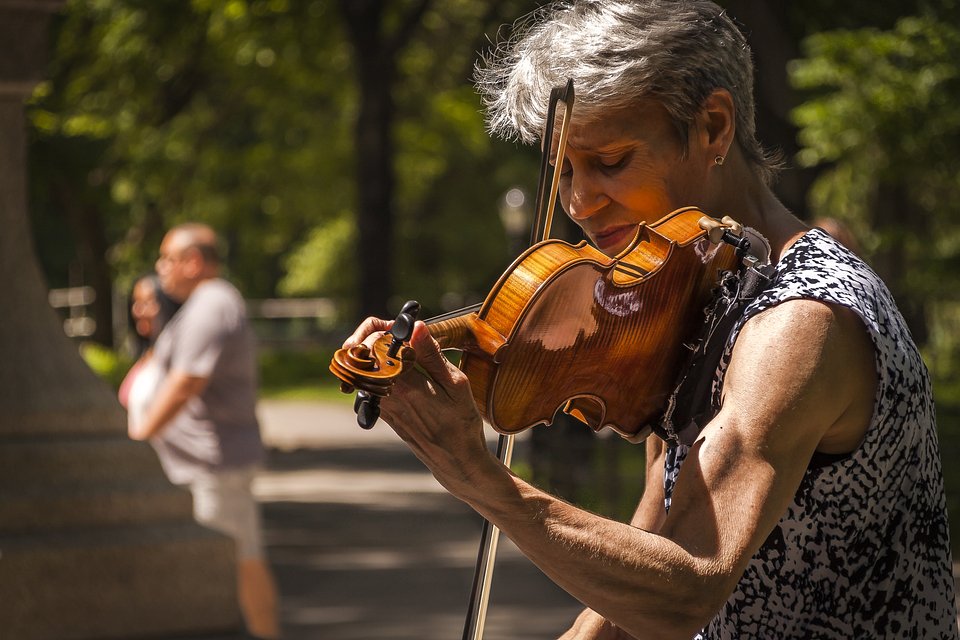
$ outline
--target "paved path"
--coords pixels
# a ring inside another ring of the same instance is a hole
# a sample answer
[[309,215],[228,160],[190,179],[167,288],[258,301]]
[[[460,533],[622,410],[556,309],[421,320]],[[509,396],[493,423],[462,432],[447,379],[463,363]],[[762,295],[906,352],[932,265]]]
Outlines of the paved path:
[[[257,479],[255,490],[263,504],[268,552],[281,589],[283,626],[286,640],[457,640],[461,635],[477,551],[481,521],[472,511],[446,493],[386,425],[379,425],[369,432],[358,429],[350,404],[334,405],[310,402],[260,401],[264,439],[271,449],[265,470]],[[567,628],[582,606],[544,577],[509,541],[502,537],[484,640],[552,639]],[[522,455],[523,441],[518,439],[518,455]]]
[[[368,432],[357,428],[350,404],[335,405],[307,402],[261,401],[259,409],[265,442],[271,448],[266,467],[257,479],[255,490],[263,505],[267,550],[278,581],[282,600],[282,619],[286,640],[360,640],[383,639],[452,640],[461,636],[478,547],[481,522],[476,514],[447,494],[390,430],[382,424]],[[582,606],[554,585],[502,537],[485,636],[485,640],[516,640],[522,638],[553,638],[566,629]]]

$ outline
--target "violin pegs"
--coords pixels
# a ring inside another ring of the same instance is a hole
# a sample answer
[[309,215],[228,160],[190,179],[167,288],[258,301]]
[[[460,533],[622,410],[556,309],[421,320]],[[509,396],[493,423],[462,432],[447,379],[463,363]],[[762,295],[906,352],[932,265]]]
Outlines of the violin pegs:
[[405,302],[402,308],[400,313],[409,315],[415,318],[418,316],[421,308],[420,302],[414,300],[410,300]]
[[390,332],[395,342],[400,343],[408,341],[412,335],[413,326],[415,321],[415,317],[408,314],[401,313],[396,318],[391,328]]
[[404,342],[408,341],[412,334],[413,327],[421,308],[419,302],[411,300],[404,304],[393,325],[390,332],[395,339]]
[[361,392],[357,396],[354,407],[357,415],[357,421],[359,426],[364,429],[371,429],[376,423],[380,415],[379,398],[375,396],[368,395]]
[[359,413],[360,408],[360,404],[364,399],[368,397],[364,392],[358,392],[355,398],[353,409],[355,413]]
[[[341,380],[340,390],[345,393],[357,392],[354,404],[358,424],[365,429],[372,428],[380,417],[380,398],[390,394],[394,378],[402,369],[402,365],[414,360],[414,351],[404,344],[410,339],[417,316],[420,311],[420,304],[415,301],[407,301],[387,334],[391,337],[386,360],[382,360],[382,343],[379,339],[373,348],[360,344],[335,352],[329,367],[331,372]],[[394,360],[399,355],[400,364]]]
[[403,343],[409,341],[412,335],[414,325],[421,306],[417,301],[411,300],[405,303],[395,320],[389,332],[393,339],[387,354],[392,357],[396,356],[400,349]]

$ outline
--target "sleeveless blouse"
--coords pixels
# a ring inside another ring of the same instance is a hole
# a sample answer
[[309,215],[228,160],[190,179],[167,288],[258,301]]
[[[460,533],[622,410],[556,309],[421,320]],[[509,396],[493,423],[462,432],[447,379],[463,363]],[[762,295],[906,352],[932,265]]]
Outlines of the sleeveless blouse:
[[[850,308],[861,318],[874,344],[878,382],[873,417],[861,445],[849,455],[830,460],[814,460],[805,473],[789,508],[749,563],[737,587],[715,618],[697,635],[696,639],[785,638],[958,638],[947,517],[931,386],[926,368],[887,287],[869,267],[822,230],[814,229],[805,234],[782,256],[770,285],[750,304],[732,330],[714,378],[712,403],[719,410],[721,388],[736,338],[746,321],[765,310],[788,300],[805,298]],[[669,510],[673,487],[689,448],[681,444],[668,444],[664,478],[665,506]]]

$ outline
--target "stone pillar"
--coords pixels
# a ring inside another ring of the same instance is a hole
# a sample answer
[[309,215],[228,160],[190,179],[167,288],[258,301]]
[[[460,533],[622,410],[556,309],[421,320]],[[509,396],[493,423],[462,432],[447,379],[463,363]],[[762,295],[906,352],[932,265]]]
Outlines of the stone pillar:
[[27,214],[26,131],[23,102],[42,75],[46,55],[49,15],[61,7],[60,0],[0,0],[0,303],[0,637],[30,639],[186,637],[236,632],[242,627],[236,599],[235,570],[232,541],[194,524],[189,493],[168,484],[149,445],[126,439],[125,416],[109,387],[88,370],[46,300],[47,288],[34,255]]

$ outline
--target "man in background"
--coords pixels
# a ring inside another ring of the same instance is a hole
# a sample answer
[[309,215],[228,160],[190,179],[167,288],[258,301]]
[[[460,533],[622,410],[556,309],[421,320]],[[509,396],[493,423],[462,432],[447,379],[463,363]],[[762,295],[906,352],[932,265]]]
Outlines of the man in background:
[[248,632],[257,638],[274,639],[280,636],[276,587],[264,554],[259,509],[251,490],[252,481],[264,454],[256,413],[257,379],[254,338],[246,317],[244,301],[237,288],[219,276],[221,262],[217,234],[207,225],[188,223],[174,227],[164,236],[155,268],[165,293],[183,306],[157,339],[154,354],[164,375],[141,423],[130,429],[131,438],[151,441],[171,482],[189,487],[193,496],[195,517],[201,524],[231,536],[237,543],[238,595]]

